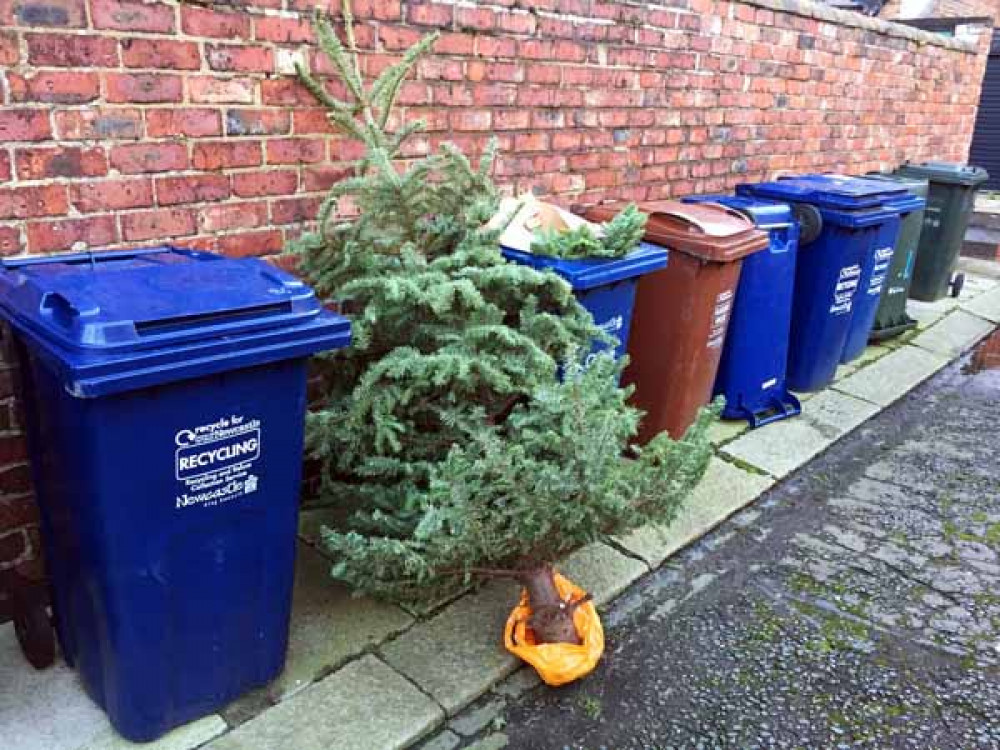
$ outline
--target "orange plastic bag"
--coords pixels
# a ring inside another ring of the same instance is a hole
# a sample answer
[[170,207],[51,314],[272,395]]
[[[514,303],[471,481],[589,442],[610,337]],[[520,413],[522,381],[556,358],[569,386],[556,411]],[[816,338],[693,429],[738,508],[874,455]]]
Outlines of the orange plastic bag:
[[[507,650],[533,666],[543,681],[550,686],[558,686],[571,682],[588,674],[595,668],[603,653],[604,647],[604,635],[602,625],[593,602],[588,601],[577,607],[574,613],[574,624],[582,642],[580,645],[564,643],[537,644],[528,622],[531,612],[526,591],[523,591],[518,605],[512,611],[506,623],[504,635],[504,644]],[[586,596],[586,592],[557,573],[553,576],[560,596],[564,600],[576,601]]]

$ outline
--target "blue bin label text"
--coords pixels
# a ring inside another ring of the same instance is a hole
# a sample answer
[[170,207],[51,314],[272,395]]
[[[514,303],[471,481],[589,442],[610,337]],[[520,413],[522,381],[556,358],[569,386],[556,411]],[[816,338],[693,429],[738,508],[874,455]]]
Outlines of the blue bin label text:
[[253,469],[261,454],[261,425],[259,420],[232,415],[208,424],[178,431],[175,436],[175,476],[178,482],[176,509],[192,506],[214,506],[257,492],[259,480]]
[[829,310],[830,314],[838,315],[850,313],[852,306],[852,301],[860,280],[861,270],[860,265],[857,264],[841,268],[834,291],[833,302]]
[[875,252],[875,263],[869,283],[869,287],[867,293],[872,296],[881,296],[882,291],[893,256],[894,250],[893,246],[878,248]]

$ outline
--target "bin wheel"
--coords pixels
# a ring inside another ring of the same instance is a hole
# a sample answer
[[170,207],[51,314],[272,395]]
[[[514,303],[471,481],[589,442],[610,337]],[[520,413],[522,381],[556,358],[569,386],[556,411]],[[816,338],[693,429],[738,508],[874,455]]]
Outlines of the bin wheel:
[[799,203],[795,203],[791,205],[794,216],[800,227],[800,234],[799,239],[800,245],[807,245],[815,241],[820,234],[823,226],[822,217],[818,209],[812,205]]
[[960,295],[962,290],[963,290],[966,277],[964,273],[959,273],[955,275],[950,284],[950,293],[951,297],[956,298]]
[[26,607],[14,613],[13,619],[16,636],[23,653],[30,664],[36,669],[40,670],[51,666],[55,660],[56,651],[54,630],[46,608],[40,605]]

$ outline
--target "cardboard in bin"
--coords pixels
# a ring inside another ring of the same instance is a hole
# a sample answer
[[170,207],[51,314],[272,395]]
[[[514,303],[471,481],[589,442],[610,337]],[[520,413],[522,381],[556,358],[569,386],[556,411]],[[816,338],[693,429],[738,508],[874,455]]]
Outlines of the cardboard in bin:
[[603,227],[552,204],[541,201],[531,194],[525,194],[519,197],[502,199],[498,213],[488,225],[492,229],[504,228],[499,240],[502,247],[530,254],[532,244],[539,232],[546,230],[560,232],[575,231],[586,224],[596,237],[600,238],[604,232]]
[[504,256],[512,262],[555,273],[570,284],[577,299],[590,313],[596,325],[618,341],[614,346],[597,339],[592,343],[591,354],[612,348],[616,357],[624,356],[629,337],[636,288],[642,276],[658,271],[667,265],[668,253],[665,249],[643,242],[625,256],[618,258],[568,259],[531,253],[532,242],[538,230],[571,231],[587,225],[597,238],[604,234],[603,228],[556,206],[539,201],[531,195],[518,199],[505,199],[493,226],[497,228],[509,221],[499,240]]

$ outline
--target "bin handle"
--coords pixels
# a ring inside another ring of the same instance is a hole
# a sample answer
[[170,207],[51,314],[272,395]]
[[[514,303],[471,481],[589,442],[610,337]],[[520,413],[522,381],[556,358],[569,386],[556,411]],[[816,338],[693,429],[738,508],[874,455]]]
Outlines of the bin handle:
[[82,310],[64,295],[58,292],[47,292],[42,296],[39,306],[40,312],[49,316],[60,325],[67,328],[71,327],[74,320],[97,311],[96,306],[91,310]]

